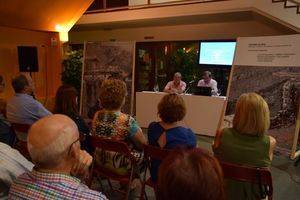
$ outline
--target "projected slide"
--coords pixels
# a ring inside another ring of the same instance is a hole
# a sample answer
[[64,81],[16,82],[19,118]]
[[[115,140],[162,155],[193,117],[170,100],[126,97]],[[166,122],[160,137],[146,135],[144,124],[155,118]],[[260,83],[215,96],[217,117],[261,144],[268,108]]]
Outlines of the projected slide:
[[201,42],[200,45],[199,64],[221,65],[232,65],[234,54],[236,43],[237,42]]

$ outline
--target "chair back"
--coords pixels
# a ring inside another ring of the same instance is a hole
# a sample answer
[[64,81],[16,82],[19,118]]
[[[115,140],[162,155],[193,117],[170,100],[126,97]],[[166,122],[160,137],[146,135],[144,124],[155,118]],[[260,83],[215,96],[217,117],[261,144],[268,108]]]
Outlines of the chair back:
[[261,197],[265,198],[267,195],[269,200],[272,200],[273,190],[273,186],[271,173],[269,169],[267,168],[248,167],[225,162],[220,162],[220,164],[223,170],[224,178],[238,181],[247,182],[255,184],[258,184],[260,189]]
[[164,149],[150,145],[143,145],[144,153],[144,158],[149,159],[149,161],[154,160],[162,161],[162,160],[168,156],[171,151],[171,150]]
[[27,124],[13,123],[11,123],[11,125],[13,129],[15,132],[16,136],[18,140],[26,142],[27,140],[28,131],[29,131],[31,125]]
[[27,148],[27,138],[28,132],[30,128],[31,125],[27,124],[11,123],[13,129],[16,135],[16,140],[14,146],[14,148],[18,150],[23,156],[29,160],[31,160],[31,158]]
[[133,162],[135,162],[135,158],[134,157],[131,153],[131,151],[128,146],[124,141],[120,141],[111,139],[104,138],[97,136],[91,136],[91,143],[94,149],[99,148],[103,150],[108,151],[115,152],[123,155],[127,157]]

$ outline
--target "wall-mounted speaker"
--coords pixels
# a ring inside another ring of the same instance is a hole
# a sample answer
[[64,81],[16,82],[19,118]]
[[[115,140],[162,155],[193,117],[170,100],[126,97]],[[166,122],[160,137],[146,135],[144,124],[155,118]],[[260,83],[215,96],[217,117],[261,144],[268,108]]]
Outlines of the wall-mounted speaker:
[[18,52],[19,70],[21,72],[37,72],[39,71],[38,62],[38,54],[37,47],[33,46],[18,46]]

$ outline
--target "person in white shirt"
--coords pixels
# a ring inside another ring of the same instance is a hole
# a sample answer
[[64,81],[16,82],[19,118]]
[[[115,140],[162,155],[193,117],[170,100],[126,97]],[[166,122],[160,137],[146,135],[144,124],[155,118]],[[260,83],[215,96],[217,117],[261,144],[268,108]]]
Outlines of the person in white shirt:
[[203,74],[202,79],[198,82],[197,86],[200,87],[210,87],[212,90],[212,95],[217,95],[218,91],[217,85],[217,81],[213,79],[212,80],[212,75],[210,71],[205,71]]
[[168,82],[164,89],[164,92],[171,93],[175,93],[180,94],[184,92],[186,88],[186,83],[183,81],[181,81],[182,75],[181,77],[181,73],[177,72],[174,75],[173,81]]

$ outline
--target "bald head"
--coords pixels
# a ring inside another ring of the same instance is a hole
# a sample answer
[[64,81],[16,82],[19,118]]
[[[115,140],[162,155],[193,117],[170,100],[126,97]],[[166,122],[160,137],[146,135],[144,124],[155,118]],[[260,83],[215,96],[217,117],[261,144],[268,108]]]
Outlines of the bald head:
[[[77,127],[73,120],[66,116],[57,114],[45,117],[39,120],[31,126],[28,135],[28,148],[30,155],[32,159],[35,164],[41,167],[48,168],[55,167],[60,162],[68,157],[68,150],[71,144],[79,138],[79,135]],[[79,151],[79,144],[78,149]]]

